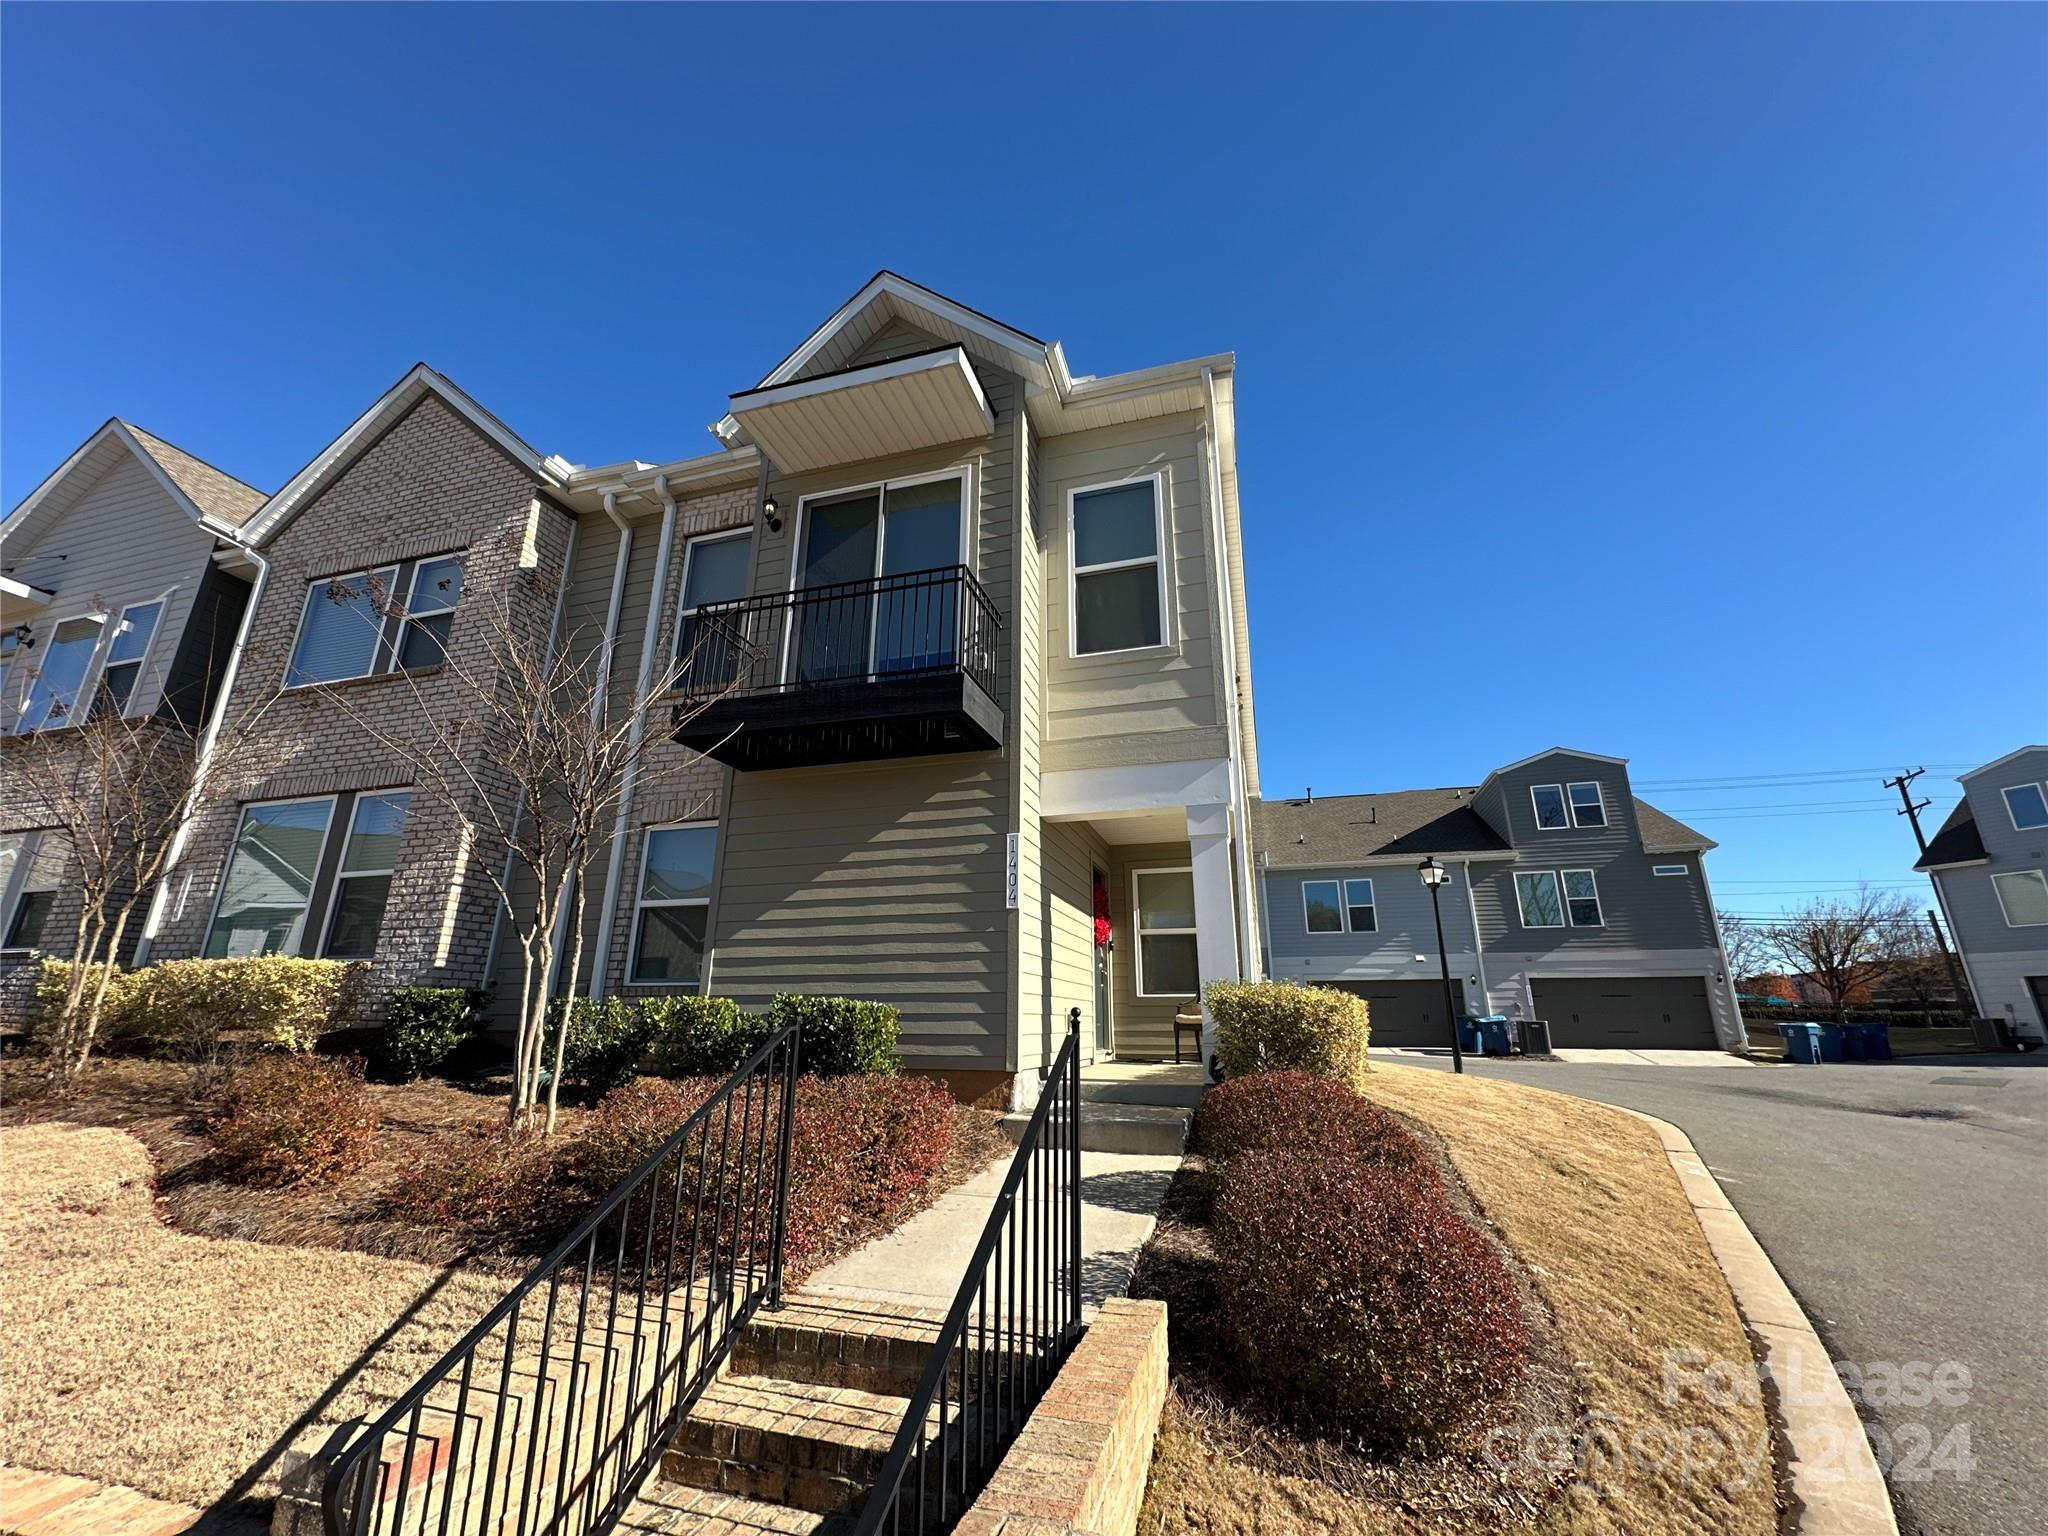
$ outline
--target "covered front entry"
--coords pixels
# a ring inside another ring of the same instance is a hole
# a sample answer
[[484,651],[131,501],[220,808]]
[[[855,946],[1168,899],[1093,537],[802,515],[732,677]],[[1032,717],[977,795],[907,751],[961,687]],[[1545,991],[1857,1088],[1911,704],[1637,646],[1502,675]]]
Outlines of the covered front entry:
[[[1449,1047],[1451,1028],[1445,1017],[1443,984],[1440,979],[1427,980],[1336,981],[1326,984],[1366,999],[1369,1005],[1369,1037],[1371,1046],[1400,1047]],[[1458,984],[1454,982],[1453,998],[1458,998]]]
[[1548,1020],[1553,1046],[1631,1049],[1719,1049],[1705,977],[1699,976],[1605,978],[1534,978],[1531,985],[1536,1017]]

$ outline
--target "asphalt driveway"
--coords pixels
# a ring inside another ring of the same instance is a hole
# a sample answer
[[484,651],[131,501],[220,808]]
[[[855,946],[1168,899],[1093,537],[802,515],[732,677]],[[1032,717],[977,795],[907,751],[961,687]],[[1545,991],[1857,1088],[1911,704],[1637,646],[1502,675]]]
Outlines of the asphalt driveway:
[[[1881,1459],[1892,1455],[1891,1486],[1902,1532],[1986,1535],[2048,1531],[2048,1268],[2048,1054],[1976,1055],[1822,1067],[1673,1067],[1468,1061],[1468,1070],[1648,1112],[1684,1128],[1799,1299],[1837,1362],[1854,1364],[1870,1383],[1861,1407]],[[1968,1371],[1968,1386],[1945,1403],[1911,1380],[1892,1393],[1885,1367],[1956,1362]],[[1448,1055],[1401,1052],[1403,1063],[1449,1069]]]

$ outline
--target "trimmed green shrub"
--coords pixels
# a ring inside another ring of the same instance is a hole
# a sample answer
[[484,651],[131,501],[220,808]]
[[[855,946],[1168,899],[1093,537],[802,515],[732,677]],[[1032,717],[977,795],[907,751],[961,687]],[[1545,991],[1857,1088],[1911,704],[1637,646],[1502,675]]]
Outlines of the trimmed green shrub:
[[384,1022],[369,1043],[371,1067],[382,1081],[409,1082],[437,1068],[454,1050],[482,1027],[490,994],[475,988],[410,986],[393,989],[387,997]]
[[140,987],[138,1030],[157,1044],[198,1059],[212,1055],[224,1034],[249,1033],[264,1043],[295,1052],[309,1051],[320,1034],[352,1023],[361,1014],[366,964],[265,954],[238,958],[176,960],[157,963],[135,973]]
[[900,1026],[900,1012],[889,1004],[848,998],[784,994],[774,997],[769,1016],[771,1032],[801,1021],[800,1061],[803,1072],[823,1076],[894,1074],[898,1069],[897,1048]]
[[501,1123],[475,1125],[459,1136],[437,1138],[426,1156],[406,1168],[391,1191],[391,1206],[398,1214],[427,1227],[460,1227],[501,1240],[543,1237],[580,1211],[563,1205],[556,1161],[562,1145],[559,1140],[515,1133]]
[[1233,1348],[1246,1372],[1288,1418],[1313,1430],[1388,1449],[1443,1450],[1507,1412],[1527,1370],[1527,1338],[1515,1287],[1493,1245],[1445,1204],[1439,1183],[1321,1146],[1305,1145],[1234,1158],[1224,1168],[1212,1229]]
[[565,1010],[560,1000],[551,1004],[548,1035],[544,1046],[543,1063],[553,1064],[556,1032],[562,1029],[567,1016],[567,1038],[563,1048],[563,1077],[581,1083],[591,1094],[601,1096],[633,1079],[648,1048],[651,1021],[635,1002],[619,998],[598,999],[575,998]]
[[1363,998],[1331,988],[1306,986],[1291,982],[1214,982],[1205,991],[1205,999],[1216,1024],[1220,1059],[1225,1077],[1238,1077],[1264,1071],[1296,1070],[1330,1078],[1353,1088],[1362,1088],[1367,1065],[1369,1025],[1368,1006]]
[[671,1078],[725,1077],[738,1068],[767,1038],[772,1028],[766,1016],[745,1014],[731,998],[667,996],[642,999],[638,1005],[650,1031],[649,1066],[658,1075]]
[[[99,1047],[117,1046],[133,1040],[142,1030],[144,1019],[142,1009],[144,973],[115,967],[104,998],[96,1042]],[[64,1004],[72,971],[72,962],[47,956],[40,961],[35,980],[36,1017],[31,1027],[32,1036],[41,1037],[47,1028],[53,1026]],[[86,1006],[102,972],[107,968],[104,963],[89,965],[80,1007]]]
[[364,1086],[361,1060],[271,1054],[230,1076],[210,1136],[224,1165],[245,1183],[280,1186],[340,1177],[368,1163],[379,1116]]
[[1205,1155],[1218,1160],[1279,1149],[1300,1148],[1359,1156],[1373,1165],[1409,1172],[1433,1184],[1440,1178],[1423,1144],[1391,1113],[1334,1080],[1298,1071],[1261,1072],[1227,1081],[1204,1095],[1196,1119],[1197,1145]]

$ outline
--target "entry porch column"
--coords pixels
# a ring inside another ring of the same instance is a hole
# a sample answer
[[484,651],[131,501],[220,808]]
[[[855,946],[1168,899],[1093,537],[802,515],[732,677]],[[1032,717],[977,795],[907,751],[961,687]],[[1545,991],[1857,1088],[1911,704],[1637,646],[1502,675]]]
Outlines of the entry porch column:
[[[1240,976],[1230,845],[1232,832],[1229,806],[1224,803],[1189,805],[1186,810],[1194,900],[1199,979],[1203,987],[1215,980],[1238,980]],[[1217,1045],[1214,1019],[1203,991],[1201,1053],[1205,1071],[1212,1074]]]

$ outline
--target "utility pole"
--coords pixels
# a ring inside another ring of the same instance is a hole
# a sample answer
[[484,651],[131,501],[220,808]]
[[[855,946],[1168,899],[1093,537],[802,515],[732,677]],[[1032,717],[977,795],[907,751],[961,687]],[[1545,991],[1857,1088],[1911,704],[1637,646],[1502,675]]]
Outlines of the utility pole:
[[[1923,766],[1883,782],[1885,787],[1898,789],[1903,809],[1897,813],[1908,818],[1922,856],[1927,854],[1929,846],[1919,820],[1918,812],[1929,807],[1932,802],[1924,798],[1916,803],[1911,797],[1910,784],[1926,772]],[[1934,909],[1928,909],[1927,916],[1936,941],[1941,950],[1958,1008],[1967,1013],[1974,1011],[1974,1000]],[[1939,889],[1930,870],[1929,878],[1939,900]]]
[[1921,827],[1918,816],[1918,811],[1929,808],[1931,801],[1924,799],[1914,803],[1909,788],[1912,782],[1925,773],[1924,767],[1919,767],[1909,773],[1903,773],[1895,778],[1884,781],[1884,787],[1897,789],[1901,797],[1903,809],[1898,814],[1906,816],[1909,820],[1920,851],[1924,855],[1928,849],[1928,844]]

